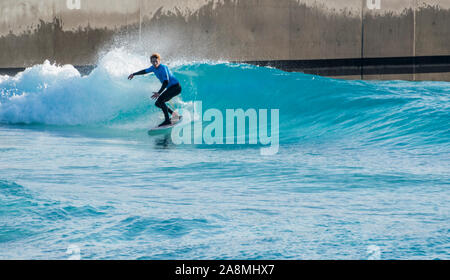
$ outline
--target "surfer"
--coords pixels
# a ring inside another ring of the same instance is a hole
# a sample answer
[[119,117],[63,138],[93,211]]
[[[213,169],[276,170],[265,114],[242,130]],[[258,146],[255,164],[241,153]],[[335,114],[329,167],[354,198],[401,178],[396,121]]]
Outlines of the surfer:
[[174,97],[181,93],[182,89],[177,79],[173,75],[167,66],[161,63],[161,56],[155,52],[150,58],[152,66],[148,68],[132,74],[127,78],[131,81],[135,76],[140,75],[144,75],[153,72],[160,81],[162,85],[161,89],[157,92],[153,92],[152,99],[156,99],[155,105],[163,111],[165,119],[164,122],[159,125],[159,127],[168,125],[172,124],[170,119],[169,114],[171,114],[173,119],[179,119],[178,114],[171,109],[165,103],[169,101]]

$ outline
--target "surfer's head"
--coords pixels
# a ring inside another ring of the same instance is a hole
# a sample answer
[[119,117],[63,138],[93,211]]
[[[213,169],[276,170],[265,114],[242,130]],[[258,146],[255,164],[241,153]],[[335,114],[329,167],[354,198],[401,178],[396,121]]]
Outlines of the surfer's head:
[[160,54],[156,53],[154,53],[153,55],[152,53],[151,59],[150,57],[151,63],[155,68],[158,68],[160,64],[161,60],[161,58]]

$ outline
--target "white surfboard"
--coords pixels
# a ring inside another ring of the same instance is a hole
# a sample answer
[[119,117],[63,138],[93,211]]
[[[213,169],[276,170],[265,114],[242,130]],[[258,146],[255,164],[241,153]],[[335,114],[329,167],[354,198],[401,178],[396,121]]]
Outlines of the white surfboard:
[[171,124],[163,126],[158,126],[150,129],[148,132],[149,135],[156,135],[164,133],[170,132],[172,128],[181,123],[182,119],[182,116],[173,116],[171,120]]

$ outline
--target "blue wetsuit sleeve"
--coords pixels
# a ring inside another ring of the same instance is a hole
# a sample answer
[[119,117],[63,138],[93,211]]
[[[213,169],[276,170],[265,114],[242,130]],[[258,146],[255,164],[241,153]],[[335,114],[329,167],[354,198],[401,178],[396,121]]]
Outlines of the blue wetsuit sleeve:
[[169,84],[170,82],[169,70],[167,66],[163,65],[164,69],[164,75],[165,79]]
[[146,72],[144,73],[149,73],[154,72],[154,67],[152,66],[144,70]]
[[167,66],[163,65],[159,66],[162,67],[164,72],[163,77],[164,81],[163,81],[161,89],[157,92],[160,94],[166,89],[170,81],[169,71]]

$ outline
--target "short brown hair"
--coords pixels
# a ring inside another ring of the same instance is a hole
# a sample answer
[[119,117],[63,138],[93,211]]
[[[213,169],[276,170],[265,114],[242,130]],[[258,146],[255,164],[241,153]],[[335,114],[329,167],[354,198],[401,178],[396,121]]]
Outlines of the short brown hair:
[[150,58],[153,59],[154,58],[158,58],[156,59],[161,60],[161,55],[157,53],[153,53],[155,54],[152,54]]

